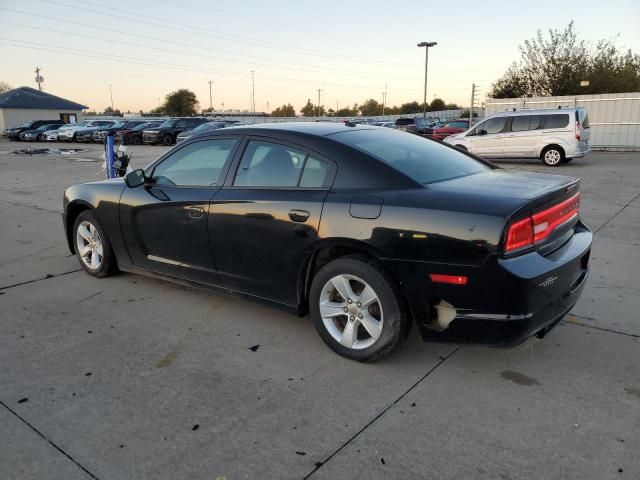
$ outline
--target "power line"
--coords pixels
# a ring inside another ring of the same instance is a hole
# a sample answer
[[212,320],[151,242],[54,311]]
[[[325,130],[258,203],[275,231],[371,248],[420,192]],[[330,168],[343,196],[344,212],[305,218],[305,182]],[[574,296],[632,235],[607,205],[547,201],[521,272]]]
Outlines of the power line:
[[[48,31],[60,34],[84,38],[89,38],[94,40],[120,44],[160,51],[164,53],[169,52],[181,55],[190,55],[218,61],[221,60],[229,60],[237,62],[237,58],[232,57],[227,59],[199,54],[189,51],[168,49],[164,47],[160,47],[138,44],[122,40],[104,38],[95,36],[43,27],[4,21],[0,19],[0,23],[33,29],[39,31]],[[335,72],[335,67],[318,67],[318,69],[313,65],[290,62],[290,64],[273,64],[251,61],[244,62],[253,65],[264,65],[264,66],[297,71],[323,73],[327,71]],[[340,74],[344,76],[371,78],[371,72],[362,72],[340,69]],[[183,46],[190,47],[195,47],[218,52],[220,50],[203,47],[164,40],[158,37],[150,37],[142,36],[142,38],[147,38],[166,43],[172,43]],[[102,30],[111,30],[101,27],[96,27],[89,25],[81,24],[92,28],[96,28]],[[297,68],[289,65],[299,65],[311,68],[303,69]],[[398,78],[406,78],[406,75],[391,75],[391,77]],[[265,59],[262,57],[251,55],[246,56],[259,59]],[[117,33],[127,33],[117,30],[113,30]],[[34,14],[34,16],[43,16]],[[141,36],[139,35],[130,35],[133,36]],[[48,17],[54,19],[54,17]]]
[[[145,65],[157,67],[169,67],[173,69],[179,69],[192,72],[203,73],[214,73],[219,75],[226,76],[246,78],[246,74],[235,71],[216,69],[204,69],[200,66],[196,66],[155,61],[133,57],[127,57],[120,55],[78,49],[66,46],[52,45],[29,41],[0,37],[0,40],[17,43],[28,44],[26,45],[8,45],[20,48],[26,48],[70,55],[83,56],[103,60],[108,60],[126,62],[134,64]],[[256,78],[268,79],[288,83],[307,85],[314,81],[275,76],[265,75],[258,75]],[[373,86],[348,84],[331,82],[327,82],[327,85],[348,88],[371,89],[376,89],[380,87]],[[415,87],[403,88],[398,86],[397,90],[415,90]]]
[[[328,58],[342,58],[351,62],[355,62],[367,64],[381,64],[392,65],[397,67],[416,68],[416,65],[384,61],[344,55],[303,48],[297,48],[278,44],[261,39],[224,32],[179,22],[166,20],[160,18],[120,9],[110,6],[106,7],[88,2],[75,2],[88,4],[94,7],[108,9],[110,12],[102,12],[83,7],[68,4],[53,0],[39,0],[44,3],[60,5],[75,10],[81,10],[96,14],[108,16],[121,19],[132,22],[147,24],[165,29],[169,28],[176,31],[185,32],[184,28],[175,27],[174,25],[180,25],[187,28],[204,31],[205,33],[196,31],[186,32],[189,33],[246,44],[285,51],[303,53],[306,55],[311,55]],[[166,23],[166,25],[130,18],[131,16],[145,18]],[[118,11],[125,12],[129,17],[113,13],[110,11]],[[215,32],[215,34],[207,33],[209,32]]]

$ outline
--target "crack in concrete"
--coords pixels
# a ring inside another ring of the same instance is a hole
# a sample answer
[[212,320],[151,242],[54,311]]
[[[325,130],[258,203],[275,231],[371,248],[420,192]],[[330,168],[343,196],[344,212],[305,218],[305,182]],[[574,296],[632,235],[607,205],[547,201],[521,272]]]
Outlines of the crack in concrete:
[[387,406],[363,427],[359,430],[335,450],[324,460],[317,463],[315,468],[302,479],[304,480],[309,479],[313,474],[321,468],[345,448],[354,440],[359,436],[375,422],[387,413],[390,409],[396,405],[441,365],[463,347],[459,344],[454,350],[444,357],[440,357],[440,361],[429,370],[403,393]]
[[596,322],[598,321],[596,318],[581,316],[573,314],[569,314],[564,320],[564,323],[567,324],[574,325],[606,332],[620,335],[627,336],[633,338],[640,338],[640,335],[624,332],[603,327],[596,326],[581,322],[580,320],[592,321]]
[[637,194],[628,202],[621,208],[610,218],[594,231],[594,236],[602,229],[607,225],[628,207],[637,199],[640,197],[640,192]]
[[82,271],[82,267],[77,269],[73,270],[53,275],[54,274],[48,274],[44,277],[26,281],[6,286],[0,287],[0,291],[8,290],[12,288],[45,280]]
[[50,210],[40,207],[33,205],[29,205],[17,203],[1,199],[0,198],[0,202],[1,202],[14,206],[29,208],[48,213],[53,213],[58,215],[62,215],[62,212],[58,211]]
[[0,404],[9,412],[17,418],[23,423],[27,426],[38,435],[46,441],[54,448],[70,460],[79,468],[90,477],[95,480],[99,480],[99,478],[91,472],[78,461],[75,459],[68,453],[56,444],[54,442],[41,432],[28,421],[11,408],[0,399]]

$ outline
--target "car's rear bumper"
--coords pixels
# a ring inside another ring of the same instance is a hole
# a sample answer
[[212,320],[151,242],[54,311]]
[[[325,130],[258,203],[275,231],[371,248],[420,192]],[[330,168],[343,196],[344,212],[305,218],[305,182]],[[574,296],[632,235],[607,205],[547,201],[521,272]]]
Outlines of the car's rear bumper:
[[162,139],[162,138],[160,134],[149,134],[143,133],[142,138],[143,143],[148,144],[153,144],[160,143]]
[[[405,287],[405,293],[414,318],[424,340],[469,343],[479,343],[498,346],[511,346],[522,342],[532,335],[543,334],[558,323],[571,309],[580,298],[588,273],[588,264],[592,239],[592,233],[586,225],[578,223],[573,236],[559,249],[545,256],[536,251],[511,258],[492,255],[480,266],[460,266],[441,264],[434,265],[403,262],[399,265],[388,262]],[[467,285],[429,283],[429,273],[468,276]],[[442,311],[437,305],[455,313],[455,317],[448,323],[438,321],[438,311],[442,316]]]
[[574,144],[572,149],[568,149],[565,153],[566,158],[578,158],[583,157],[591,151],[587,141],[579,141]]

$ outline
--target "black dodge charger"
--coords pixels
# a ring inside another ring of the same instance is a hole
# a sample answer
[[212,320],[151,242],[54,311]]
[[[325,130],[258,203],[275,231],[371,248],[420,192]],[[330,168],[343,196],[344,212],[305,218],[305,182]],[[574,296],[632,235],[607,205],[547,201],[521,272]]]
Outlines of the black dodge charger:
[[282,305],[304,316],[309,311],[320,336],[335,352],[354,360],[371,361],[391,351],[409,332],[413,322],[425,340],[514,345],[531,336],[543,336],[560,321],[579,299],[587,275],[592,233],[579,217],[579,180],[562,176],[504,170],[467,153],[418,136],[379,127],[323,123],[292,123],[226,128],[190,137],[143,170],[133,171],[124,178],[71,186],[64,194],[64,226],[70,248],[88,273],[100,277],[122,270],[158,276],[179,282],[215,287]]

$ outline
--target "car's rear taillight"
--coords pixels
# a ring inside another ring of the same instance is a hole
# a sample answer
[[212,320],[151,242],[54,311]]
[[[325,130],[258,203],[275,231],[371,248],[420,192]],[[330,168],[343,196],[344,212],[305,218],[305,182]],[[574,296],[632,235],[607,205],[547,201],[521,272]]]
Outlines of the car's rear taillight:
[[575,136],[576,140],[580,141],[581,137],[581,126],[579,121],[576,121],[575,126]]
[[534,225],[534,241],[537,242],[542,240],[548,236],[556,227],[578,216],[580,203],[580,193],[578,192],[570,198],[541,212],[534,214],[532,217]]
[[508,253],[514,250],[524,247],[533,243],[534,239],[533,221],[531,217],[526,218],[515,222],[510,225],[508,230],[505,248],[505,253]]
[[513,251],[533,244],[542,241],[547,237],[560,225],[571,220],[579,215],[580,197],[579,192],[568,199],[542,211],[534,214],[524,219],[516,221],[509,226],[505,246],[505,253],[509,253]]

